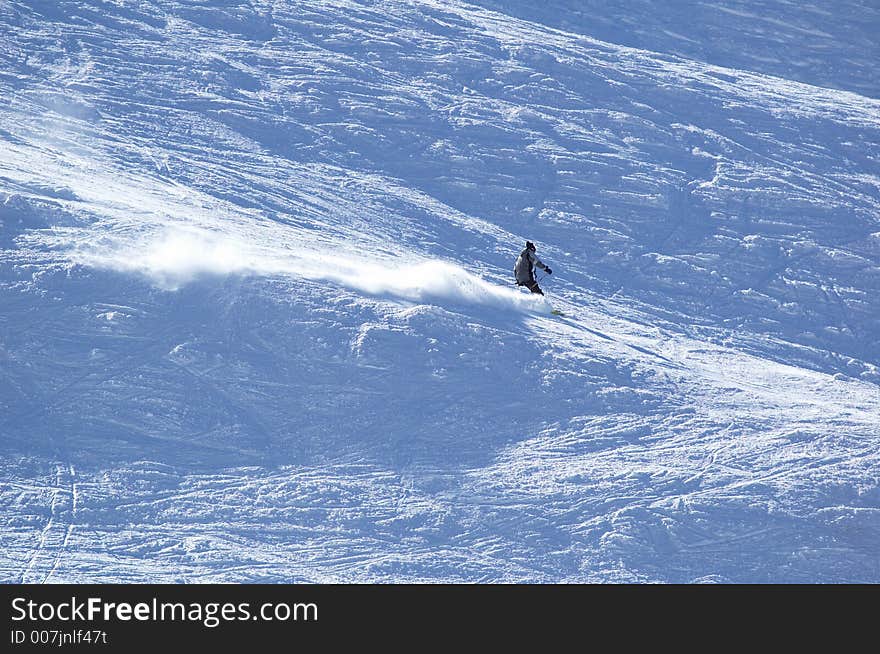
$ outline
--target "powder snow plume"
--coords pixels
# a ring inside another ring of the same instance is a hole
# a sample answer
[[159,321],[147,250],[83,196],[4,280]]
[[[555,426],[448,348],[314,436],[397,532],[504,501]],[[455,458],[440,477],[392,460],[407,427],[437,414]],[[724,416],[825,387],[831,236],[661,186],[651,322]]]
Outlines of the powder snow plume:
[[374,296],[391,296],[413,301],[432,301],[482,305],[505,309],[546,313],[552,308],[544,298],[489,282],[447,261],[418,259],[402,260],[389,257],[379,263],[352,255],[325,253],[304,246],[293,250],[249,243],[244,238],[198,229],[166,228],[132,242],[103,242],[101,247],[80,245],[72,251],[72,260],[87,266],[141,274],[164,290],[175,290],[202,276],[239,274],[264,276],[281,275],[333,282]]

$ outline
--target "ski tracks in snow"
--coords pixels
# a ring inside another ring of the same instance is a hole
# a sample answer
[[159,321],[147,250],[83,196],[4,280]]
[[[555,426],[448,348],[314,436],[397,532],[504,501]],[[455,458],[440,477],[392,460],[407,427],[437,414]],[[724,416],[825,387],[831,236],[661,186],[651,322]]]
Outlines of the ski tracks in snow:
[[55,482],[52,492],[49,518],[39,536],[39,540],[20,576],[19,583],[49,583],[52,576],[65,556],[75,529],[78,497],[75,467],[69,464],[56,466]]

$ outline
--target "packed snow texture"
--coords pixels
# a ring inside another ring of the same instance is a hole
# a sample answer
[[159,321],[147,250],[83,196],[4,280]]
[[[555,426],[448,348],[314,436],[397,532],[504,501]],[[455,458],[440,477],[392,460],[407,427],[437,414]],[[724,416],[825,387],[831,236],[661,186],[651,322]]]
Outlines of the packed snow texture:
[[[503,2],[499,0],[179,1],[0,1],[0,578],[9,582],[880,582],[880,103],[876,76],[878,13],[872,3],[711,2]],[[513,262],[528,238],[554,273],[541,281],[548,298],[535,297],[512,283]]]

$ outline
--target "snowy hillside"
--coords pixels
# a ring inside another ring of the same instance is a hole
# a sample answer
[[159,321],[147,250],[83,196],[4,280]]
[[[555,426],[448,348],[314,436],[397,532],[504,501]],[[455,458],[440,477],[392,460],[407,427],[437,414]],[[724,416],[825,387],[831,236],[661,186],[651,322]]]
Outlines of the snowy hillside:
[[[0,580],[16,582],[423,582],[880,582],[880,137],[875,6],[850,0],[832,13],[817,3],[717,1],[688,23],[689,3],[631,3],[631,20],[618,20],[625,3],[533,3],[420,0],[0,1],[0,514]],[[528,238],[552,270],[546,302],[512,285],[512,263]],[[718,12],[731,17],[719,39]]]

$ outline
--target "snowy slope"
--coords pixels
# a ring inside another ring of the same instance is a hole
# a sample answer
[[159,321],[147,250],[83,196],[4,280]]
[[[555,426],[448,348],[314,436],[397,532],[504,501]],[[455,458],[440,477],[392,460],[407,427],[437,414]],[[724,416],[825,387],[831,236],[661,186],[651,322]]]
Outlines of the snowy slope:
[[[659,30],[599,34],[589,20],[502,2],[46,1],[0,2],[0,389],[0,579],[8,581],[447,581],[880,582],[880,104],[873,85],[877,51],[843,39],[852,17],[779,2],[749,12],[719,43],[705,21],[676,26],[693,48]],[[763,15],[782,42],[791,25],[827,35],[815,65],[755,64],[755,21]],[[555,272],[544,284],[563,317],[510,284],[511,267],[527,237]],[[640,26],[667,24],[670,15],[639,3]],[[712,5],[742,18],[743,1]]]
[[874,98],[880,97],[880,82],[875,72],[880,49],[876,35],[880,27],[880,5],[862,0],[841,0],[829,1],[751,0],[665,0],[660,7],[650,0],[544,0],[532,3],[513,0],[469,0],[474,4],[551,26],[619,44],[745,70],[753,71],[815,85],[852,91]]

